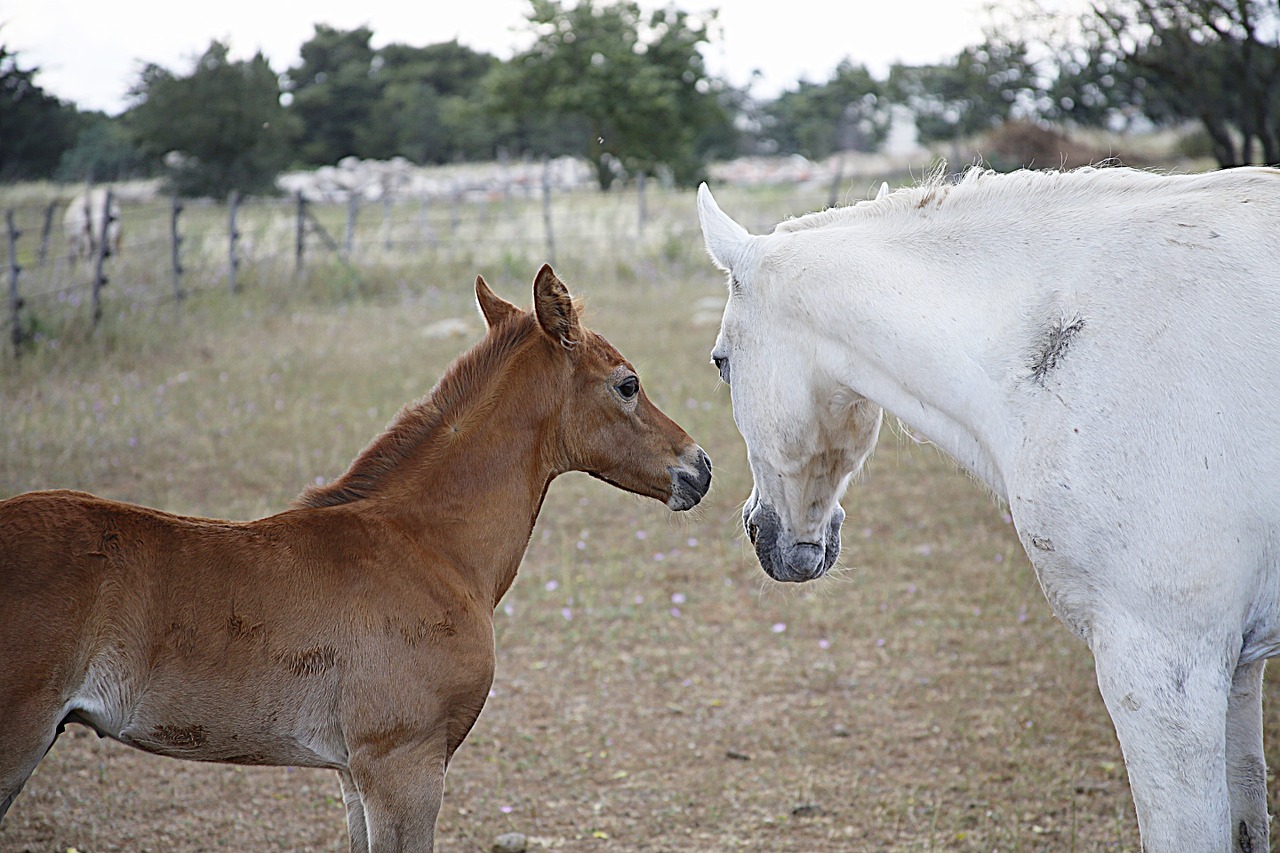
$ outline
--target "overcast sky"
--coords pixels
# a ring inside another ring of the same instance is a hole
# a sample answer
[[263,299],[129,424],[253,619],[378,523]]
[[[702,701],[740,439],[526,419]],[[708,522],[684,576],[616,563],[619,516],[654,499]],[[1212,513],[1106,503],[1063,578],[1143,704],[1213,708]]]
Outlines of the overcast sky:
[[[230,43],[232,58],[246,58],[261,50],[278,73],[297,63],[299,46],[312,36],[316,22],[347,30],[366,24],[373,31],[375,48],[392,41],[418,46],[452,40],[505,59],[522,46],[528,0],[307,0],[299,4],[264,0],[221,0],[215,3],[182,3],[171,0],[4,0],[0,5],[0,42],[18,54],[22,67],[39,66],[38,84],[55,95],[85,108],[117,113],[125,107],[127,91],[144,63],[156,63],[182,75],[215,38]],[[755,69],[761,73],[752,90],[758,97],[772,97],[803,79],[823,83],[845,56],[881,77],[895,60],[918,64],[944,59],[981,40],[987,0],[712,0],[677,0],[676,5],[692,13],[719,7],[718,34],[705,52],[710,72],[739,87],[750,83]],[[641,0],[644,8],[669,5]]]

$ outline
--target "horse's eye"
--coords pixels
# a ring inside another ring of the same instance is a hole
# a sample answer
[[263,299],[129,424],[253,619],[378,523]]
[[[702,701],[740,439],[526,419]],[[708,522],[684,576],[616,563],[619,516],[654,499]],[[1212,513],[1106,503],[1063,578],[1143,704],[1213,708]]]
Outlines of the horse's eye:
[[730,380],[729,362],[726,357],[718,356],[713,356],[712,360],[720,375],[720,378],[728,385]]
[[615,387],[624,400],[629,401],[635,398],[639,390],[639,384],[638,379],[634,376],[629,376]]

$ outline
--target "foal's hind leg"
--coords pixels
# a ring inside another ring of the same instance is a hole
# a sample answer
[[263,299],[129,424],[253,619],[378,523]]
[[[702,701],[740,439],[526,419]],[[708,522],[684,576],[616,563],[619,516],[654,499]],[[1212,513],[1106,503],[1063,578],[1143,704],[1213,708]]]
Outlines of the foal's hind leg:
[[1267,793],[1265,760],[1263,750],[1262,713],[1262,684],[1265,660],[1241,665],[1235,670],[1228,704],[1226,738],[1226,767],[1234,853],[1266,853],[1269,849],[1269,819],[1266,800]]
[[369,853],[369,836],[363,803],[354,779],[348,770],[339,770],[339,776],[342,794],[347,811],[347,823],[351,853]]
[[392,853],[429,851],[433,850],[436,821],[442,801],[447,760],[444,738],[405,742],[372,750],[356,751],[350,758],[351,775],[358,786],[368,827],[368,835],[371,853]]

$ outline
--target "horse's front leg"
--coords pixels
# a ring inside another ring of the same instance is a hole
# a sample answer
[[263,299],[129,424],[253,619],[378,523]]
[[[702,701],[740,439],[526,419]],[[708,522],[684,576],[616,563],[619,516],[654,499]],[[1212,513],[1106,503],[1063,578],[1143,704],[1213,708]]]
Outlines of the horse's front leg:
[[1267,792],[1265,759],[1263,749],[1262,712],[1262,688],[1265,660],[1238,666],[1234,674],[1229,697],[1226,736],[1226,767],[1234,853],[1266,853],[1269,849],[1269,819],[1266,800]]
[[[436,823],[443,797],[447,752],[443,736],[428,739],[383,743],[375,741],[352,753],[350,760],[350,775],[357,789],[367,830],[368,853],[429,853],[433,848]],[[352,830],[352,850],[357,850]],[[352,812],[349,804],[348,815],[350,820]]]
[[1226,759],[1226,731],[1229,691],[1235,658],[1224,644],[1172,636],[1161,623],[1128,618],[1095,625],[1092,643],[1099,688],[1115,727],[1124,756],[1145,853],[1226,853],[1233,850]]

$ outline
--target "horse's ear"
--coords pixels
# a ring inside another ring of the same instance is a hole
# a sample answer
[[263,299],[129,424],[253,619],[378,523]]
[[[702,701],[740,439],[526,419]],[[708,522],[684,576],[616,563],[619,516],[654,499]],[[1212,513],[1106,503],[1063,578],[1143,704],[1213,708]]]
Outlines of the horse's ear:
[[533,285],[535,314],[544,333],[567,349],[574,347],[580,339],[580,330],[576,310],[570,293],[548,264],[544,264],[539,271]]
[[489,327],[492,328],[520,314],[520,308],[493,293],[481,275],[477,276],[475,286],[477,304]]
[[742,259],[753,238],[744,228],[732,219],[719,208],[706,184],[702,183],[698,189],[697,202],[699,218],[707,250],[713,261],[719,268],[733,275],[734,269]]

